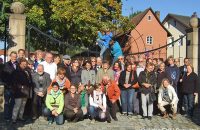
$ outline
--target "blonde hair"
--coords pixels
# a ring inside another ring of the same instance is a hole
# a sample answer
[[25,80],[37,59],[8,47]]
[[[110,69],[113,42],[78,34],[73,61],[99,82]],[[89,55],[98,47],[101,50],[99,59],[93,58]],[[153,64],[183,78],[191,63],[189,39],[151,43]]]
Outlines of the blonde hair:
[[165,86],[163,85],[165,80],[166,81],[170,84],[170,82],[168,78],[164,78],[162,81],[160,88],[163,88]]

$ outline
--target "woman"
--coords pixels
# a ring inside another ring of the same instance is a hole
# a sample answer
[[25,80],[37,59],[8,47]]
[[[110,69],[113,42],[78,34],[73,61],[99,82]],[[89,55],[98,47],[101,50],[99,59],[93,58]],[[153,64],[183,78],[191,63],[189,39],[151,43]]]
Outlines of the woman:
[[189,117],[193,116],[194,100],[194,96],[196,96],[198,92],[198,79],[197,74],[193,71],[193,67],[190,63],[188,66],[187,64],[187,74],[183,76],[182,82],[182,86],[183,100],[183,106],[188,117]]
[[88,103],[89,105],[88,99],[89,101],[87,91],[85,87],[83,86],[85,85],[80,85],[78,89],[78,92],[80,96],[81,108],[83,112],[83,115],[86,116],[88,112]]
[[23,115],[25,107],[27,100],[27,99],[31,97],[31,95],[30,93],[32,89],[31,88],[32,84],[31,75],[28,71],[25,70],[27,66],[27,60],[24,58],[20,58],[19,61],[19,68],[18,68],[13,72],[12,76],[12,90],[14,94],[15,102],[15,104],[13,109],[12,118],[12,122],[15,124],[19,113],[19,119],[24,121]]
[[57,54],[55,55],[54,56],[54,60],[53,60],[56,65],[60,64],[61,63],[61,59],[59,55]]
[[82,119],[83,115],[83,112],[81,108],[81,103],[79,94],[76,93],[76,87],[73,85],[71,85],[70,90],[70,92],[66,94],[65,99],[64,97],[64,102],[65,106],[64,107],[64,114],[68,121],[76,122]]
[[52,89],[50,90],[50,94],[47,94],[46,101],[45,100],[46,104],[46,108],[44,110],[44,116],[47,116],[49,121],[48,125],[49,124],[52,124],[54,119],[55,119],[57,125],[62,125],[64,121],[63,113],[62,113],[64,105],[64,97],[62,92],[59,88],[59,84],[57,82],[53,82],[52,85]]
[[162,62],[159,66],[159,68],[157,72],[157,89],[161,87],[161,82],[162,84],[163,79],[168,77],[166,72],[165,71],[165,64],[163,63]]
[[70,69],[70,77],[69,75],[71,84],[75,85],[77,88],[81,83],[81,73],[82,71],[80,67],[79,68],[79,64],[78,60],[74,60],[73,62],[72,60],[72,67]]
[[81,81],[83,85],[89,85],[87,84],[95,85],[96,75],[95,76],[95,71],[90,69],[92,68],[90,67],[92,67],[90,62],[88,61],[86,61],[85,64],[85,68],[86,69],[82,70],[81,77]]
[[163,118],[168,118],[168,114],[165,108],[164,107],[164,106],[169,105],[170,105],[170,107],[173,113],[172,118],[173,119],[177,118],[176,117],[177,107],[178,102],[178,98],[174,88],[173,87],[172,85],[171,87],[169,80],[165,78],[162,80],[162,84],[160,88],[159,87],[158,102],[158,107],[162,113],[163,114]]
[[[58,68],[56,79],[54,79],[52,83],[55,82],[57,82],[59,86],[59,89],[64,93],[68,92],[68,91],[70,87],[70,82],[66,76],[66,70],[65,69],[61,67],[62,68]],[[50,85],[48,89],[48,92],[50,92],[52,88],[52,85]]]
[[122,110],[122,114],[125,115],[131,115],[129,116],[133,115],[133,98],[135,90],[132,86],[136,84],[137,82],[137,76],[136,72],[132,71],[132,64],[128,63],[126,63],[125,68],[125,70],[121,72],[121,74],[119,78],[119,86],[121,90],[121,96]]
[[107,103],[106,97],[104,93],[102,91],[101,85],[97,85],[95,88],[95,89],[91,95],[90,93],[89,100],[90,105],[89,110],[89,112],[92,120],[91,123],[95,123],[93,122],[97,119],[105,120],[106,119],[108,123],[111,123],[111,119],[109,114],[109,110],[108,112],[106,101]]
[[115,62],[113,67],[114,75],[114,80],[118,86],[118,81],[120,76],[121,70],[121,64],[119,62]]

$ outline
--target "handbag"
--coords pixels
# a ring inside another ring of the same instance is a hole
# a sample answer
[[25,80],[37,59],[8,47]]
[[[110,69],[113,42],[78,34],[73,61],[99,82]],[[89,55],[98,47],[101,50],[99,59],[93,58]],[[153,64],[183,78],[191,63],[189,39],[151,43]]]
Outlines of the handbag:
[[133,85],[134,90],[135,89],[138,89],[140,87],[138,81],[137,83]]

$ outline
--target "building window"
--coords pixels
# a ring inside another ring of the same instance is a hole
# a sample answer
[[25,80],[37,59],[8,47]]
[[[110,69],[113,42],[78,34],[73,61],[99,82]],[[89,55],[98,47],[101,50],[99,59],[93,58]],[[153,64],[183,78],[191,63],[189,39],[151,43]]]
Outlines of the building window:
[[150,14],[148,17],[148,21],[151,21],[152,20],[152,16]]
[[183,37],[183,35],[179,35],[179,38],[182,38],[178,41],[178,46],[182,46],[183,44],[183,38],[180,37]]
[[153,44],[153,37],[151,36],[147,36],[146,43],[149,44]]
[[175,19],[174,21],[174,25],[176,28],[177,23]]
[[168,27],[166,28],[170,29],[170,23],[169,22],[167,23]]
[[169,44],[170,44],[168,47],[170,48],[174,46],[174,44],[175,43],[171,44],[170,43],[174,42],[174,38],[175,37],[171,37],[169,40]]

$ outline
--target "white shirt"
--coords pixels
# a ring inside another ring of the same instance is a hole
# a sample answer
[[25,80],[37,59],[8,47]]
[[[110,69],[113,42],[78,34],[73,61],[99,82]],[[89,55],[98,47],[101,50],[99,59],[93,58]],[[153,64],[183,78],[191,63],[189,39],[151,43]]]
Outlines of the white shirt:
[[44,61],[39,64],[42,64],[44,67],[44,72],[49,73],[47,74],[51,74],[50,75],[51,80],[54,80],[56,76],[57,70],[57,65],[54,63],[53,62],[51,63],[50,64],[45,61]]

